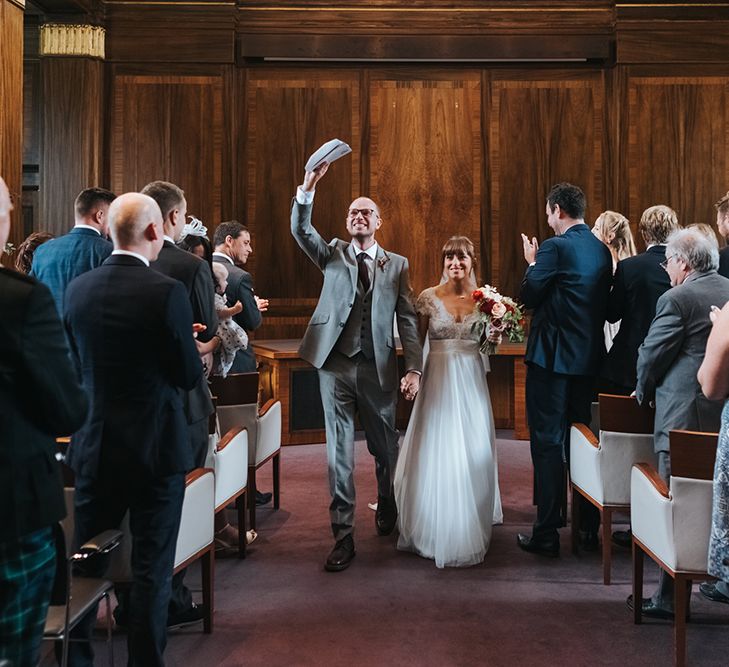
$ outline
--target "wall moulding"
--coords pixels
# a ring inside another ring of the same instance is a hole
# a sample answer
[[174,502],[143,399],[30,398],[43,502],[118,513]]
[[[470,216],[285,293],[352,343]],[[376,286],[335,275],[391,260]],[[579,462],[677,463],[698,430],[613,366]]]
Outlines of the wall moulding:
[[71,24],[45,23],[40,26],[40,46],[39,50],[40,56],[65,56],[98,58],[103,60],[105,56],[105,28],[86,24]]

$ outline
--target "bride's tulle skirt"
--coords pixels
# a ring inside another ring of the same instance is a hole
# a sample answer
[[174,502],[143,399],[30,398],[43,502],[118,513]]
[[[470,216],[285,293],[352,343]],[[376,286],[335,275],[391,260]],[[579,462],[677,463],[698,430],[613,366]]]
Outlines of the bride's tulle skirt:
[[488,549],[493,525],[503,520],[498,481],[493,416],[486,378],[488,359],[479,353],[477,343],[470,340],[431,340],[419,392],[399,454],[394,483],[399,516],[399,549],[413,551],[425,557],[434,559],[437,566],[468,566],[482,561]]

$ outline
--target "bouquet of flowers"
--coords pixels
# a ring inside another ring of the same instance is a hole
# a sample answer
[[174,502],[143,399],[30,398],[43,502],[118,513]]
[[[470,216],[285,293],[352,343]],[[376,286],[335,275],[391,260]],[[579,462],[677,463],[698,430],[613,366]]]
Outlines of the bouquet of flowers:
[[473,326],[472,331],[478,335],[481,342],[480,349],[482,353],[492,354],[498,345],[502,343],[504,336],[511,342],[523,342],[525,321],[523,307],[510,297],[503,296],[493,286],[486,285],[477,289],[472,293],[477,319]]

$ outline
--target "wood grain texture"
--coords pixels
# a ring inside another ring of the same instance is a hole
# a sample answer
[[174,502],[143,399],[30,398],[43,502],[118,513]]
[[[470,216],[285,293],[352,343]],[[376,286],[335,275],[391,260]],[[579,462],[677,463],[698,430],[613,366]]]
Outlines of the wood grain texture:
[[11,227],[9,241],[17,245],[23,240],[21,195],[22,175],[23,107],[23,10],[8,0],[0,0],[0,101],[0,174],[8,185],[15,209],[11,214]]
[[384,248],[407,256],[410,263],[411,280],[416,294],[426,287],[439,283],[442,272],[441,247],[453,235],[467,235],[479,249],[481,242],[480,208],[481,204],[481,81],[478,72],[463,72],[451,78],[419,79],[371,76],[369,90],[370,108],[368,170],[370,183],[369,194],[379,205],[383,223],[377,238]]
[[655,204],[666,204],[675,209],[682,224],[701,222],[712,224],[715,220],[713,204],[729,187],[729,77],[691,77],[630,76],[628,83],[628,132],[627,161],[629,197],[628,217],[636,223],[644,209]]
[[185,191],[189,213],[198,216],[212,231],[221,218],[222,162],[224,150],[223,101],[223,76],[166,76],[137,74],[129,75],[120,74],[114,77],[112,94],[110,168],[113,189],[118,193],[139,190],[150,181],[159,179],[173,181]]
[[57,235],[66,233],[73,224],[73,202],[80,191],[88,187],[109,185],[103,181],[101,172],[103,137],[103,63],[89,58],[71,57],[47,57],[41,59],[42,136],[43,148],[40,173],[40,217],[43,228]]
[[491,220],[483,228],[490,228],[492,251],[491,281],[505,294],[517,295],[525,267],[520,233],[542,240],[552,235],[545,218],[545,198],[552,184],[565,181],[579,185],[585,192],[588,205],[586,220],[589,224],[604,209],[603,176],[605,169],[603,157],[605,140],[604,119],[604,85],[602,72],[493,72],[490,117]]
[[[359,191],[360,129],[359,72],[265,70],[250,72],[247,89],[246,176],[246,220],[251,230],[254,253],[249,261],[258,293],[274,299],[317,299],[322,283],[322,274],[301,251],[290,234],[291,201],[297,186],[303,181],[304,165],[309,155],[325,141],[336,137],[348,142],[354,152],[334,164],[317,189],[313,222],[325,240],[346,235],[345,222],[347,207]],[[281,301],[275,301],[264,319],[269,326],[277,316],[290,317],[286,309],[276,310]],[[292,322],[281,322],[282,326],[296,325]]]

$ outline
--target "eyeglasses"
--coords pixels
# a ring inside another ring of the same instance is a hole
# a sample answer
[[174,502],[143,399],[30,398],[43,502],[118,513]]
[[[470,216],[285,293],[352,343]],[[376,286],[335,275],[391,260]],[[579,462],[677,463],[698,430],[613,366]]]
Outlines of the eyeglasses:
[[669,256],[668,255],[664,261],[660,262],[660,266],[665,270],[667,271],[668,264],[670,260],[676,256],[677,255],[673,254]]
[[369,218],[376,214],[376,210],[369,208],[364,208],[360,209],[350,209],[348,212],[348,216],[350,219],[354,219],[360,214],[365,218]]

